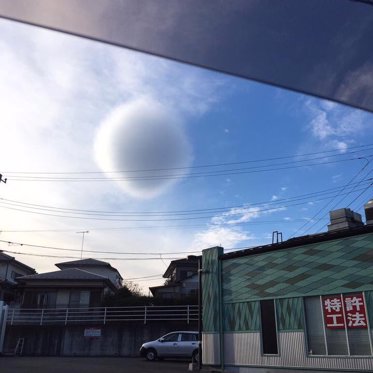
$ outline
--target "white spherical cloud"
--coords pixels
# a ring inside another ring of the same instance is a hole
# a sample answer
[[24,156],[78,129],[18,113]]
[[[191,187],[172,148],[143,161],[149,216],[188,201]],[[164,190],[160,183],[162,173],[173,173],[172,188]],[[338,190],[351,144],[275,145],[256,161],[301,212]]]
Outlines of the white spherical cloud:
[[[191,147],[185,134],[180,120],[173,111],[152,100],[144,99],[127,103],[117,108],[102,122],[96,135],[95,146],[95,154],[98,165],[110,177],[114,179],[120,178],[125,179],[117,181],[126,194],[138,198],[152,198],[159,195],[168,189],[175,181],[179,180],[178,175],[185,174],[186,170],[175,169],[187,167],[191,164],[192,156]],[[109,173],[114,171],[124,171],[120,174]]]

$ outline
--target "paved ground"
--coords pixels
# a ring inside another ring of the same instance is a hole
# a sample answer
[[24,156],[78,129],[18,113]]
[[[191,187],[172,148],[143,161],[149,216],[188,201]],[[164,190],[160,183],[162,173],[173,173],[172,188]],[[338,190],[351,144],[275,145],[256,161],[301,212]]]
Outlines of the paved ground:
[[114,358],[58,357],[0,357],[0,372],[4,373],[93,373],[177,373],[188,372],[188,361],[168,360],[163,361],[149,362],[143,359],[137,358],[121,358],[123,357]]

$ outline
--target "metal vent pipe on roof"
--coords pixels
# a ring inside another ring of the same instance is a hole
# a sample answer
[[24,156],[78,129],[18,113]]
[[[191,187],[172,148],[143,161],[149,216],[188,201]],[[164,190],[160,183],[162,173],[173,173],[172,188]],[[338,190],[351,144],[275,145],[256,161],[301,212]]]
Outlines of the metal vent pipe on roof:
[[357,228],[363,226],[362,218],[360,214],[355,212],[348,208],[342,208],[336,210],[330,211],[330,223],[328,226],[328,231],[335,231],[340,230]]
[[370,199],[364,206],[365,213],[366,219],[366,224],[369,225],[373,225],[373,199]]

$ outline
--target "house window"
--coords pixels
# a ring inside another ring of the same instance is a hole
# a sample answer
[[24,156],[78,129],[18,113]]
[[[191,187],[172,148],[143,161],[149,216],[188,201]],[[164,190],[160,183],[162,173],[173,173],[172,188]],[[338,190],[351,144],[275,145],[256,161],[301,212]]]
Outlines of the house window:
[[54,308],[56,304],[57,293],[55,292],[41,292],[37,294],[37,307],[40,308]]
[[89,305],[90,295],[90,291],[84,290],[71,290],[70,293],[70,299],[69,306],[73,308],[84,307],[88,307]]
[[307,331],[308,351],[309,355],[330,355],[363,356],[372,355],[371,347],[372,343],[369,327],[368,312],[366,305],[364,293],[354,293],[352,294],[338,294],[316,297],[308,297],[304,299]]
[[275,305],[273,300],[266,300],[260,301],[261,321],[262,343],[262,348],[263,354],[278,354],[277,330]]
[[15,280],[17,277],[21,277],[23,275],[14,271],[12,271],[11,274],[11,279]]

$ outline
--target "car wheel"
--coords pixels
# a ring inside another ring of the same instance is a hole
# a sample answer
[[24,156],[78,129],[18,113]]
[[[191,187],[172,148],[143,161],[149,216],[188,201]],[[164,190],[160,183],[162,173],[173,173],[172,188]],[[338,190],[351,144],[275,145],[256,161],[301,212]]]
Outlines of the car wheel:
[[197,350],[195,350],[192,355],[192,358],[193,362],[198,363],[199,357],[199,351]]
[[156,350],[152,349],[148,349],[146,352],[145,356],[148,361],[155,361],[157,358],[157,354]]

